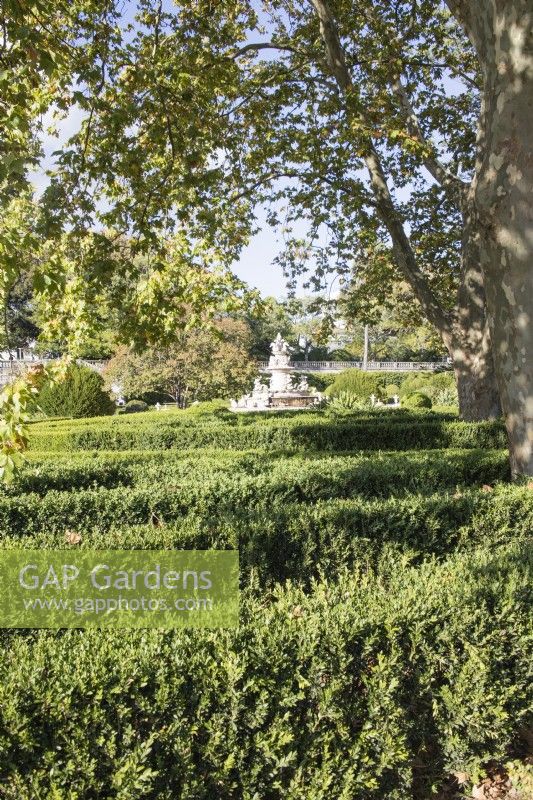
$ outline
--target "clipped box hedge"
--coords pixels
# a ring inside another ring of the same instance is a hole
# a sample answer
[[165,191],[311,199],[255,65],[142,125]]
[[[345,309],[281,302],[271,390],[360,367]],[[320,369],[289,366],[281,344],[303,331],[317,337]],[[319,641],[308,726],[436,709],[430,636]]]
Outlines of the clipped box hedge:
[[23,495],[0,504],[0,528],[3,540],[15,546],[65,546],[67,530],[81,533],[85,547],[135,547],[151,549],[174,547],[181,549],[239,549],[243,585],[255,580],[260,587],[291,579],[307,583],[321,573],[334,578],[343,567],[359,563],[377,568],[383,559],[405,555],[410,560],[420,561],[432,553],[442,558],[456,548],[467,549],[485,542],[503,543],[515,538],[528,538],[533,528],[533,492],[526,487],[502,486],[491,492],[476,490],[382,499],[325,499],[313,504],[290,501],[286,498],[265,500],[252,505],[234,498],[221,503],[219,495],[204,494],[181,496],[163,488],[101,489],[73,493],[52,491],[43,497]]
[[4,631],[0,678],[0,795],[8,800],[97,800],[282,800],[428,800],[455,770],[474,779],[487,760],[505,761],[518,751],[531,706],[531,531],[533,527],[533,490],[510,484],[504,432],[500,423],[466,424],[451,415],[401,410],[333,416],[323,412],[249,415],[164,412],[84,421],[52,420],[32,425],[30,458],[17,486],[0,493],[0,544],[4,547],[239,549],[241,568],[241,625],[237,631]]
[[500,422],[473,423],[444,421],[433,419],[410,422],[379,420],[360,421],[319,419],[312,423],[305,423],[294,418],[253,425],[228,425],[220,424],[181,426],[163,425],[136,425],[134,421],[127,427],[94,426],[39,435],[35,433],[32,440],[32,448],[41,450],[82,449],[86,450],[161,449],[173,448],[183,450],[194,448],[217,447],[223,449],[282,449],[336,451],[361,450],[398,450],[450,448],[502,448],[506,446],[505,430]]
[[466,449],[460,450],[449,449],[444,451],[416,451],[397,453],[357,453],[349,455],[310,453],[298,453],[288,456],[283,453],[266,454],[262,451],[190,451],[185,454],[169,450],[150,454],[133,451],[98,451],[49,460],[26,467],[15,486],[3,493],[8,496],[31,492],[43,494],[50,490],[80,490],[90,488],[163,484],[173,491],[185,491],[191,482],[198,489],[216,479],[220,482],[220,499],[234,495],[240,486],[252,502],[261,492],[267,502],[272,497],[285,496],[311,502],[322,497],[345,496],[384,496],[409,492],[429,492],[462,484],[485,484],[508,480],[510,476],[508,457],[504,451]]
[[294,587],[278,588],[267,597],[243,598],[241,627],[234,631],[120,631],[4,632],[4,655],[0,665],[0,763],[3,797],[9,800],[44,798],[113,798],[117,800],[234,800],[238,798],[305,800],[403,800],[414,797],[429,798],[451,773],[458,770],[472,777],[489,757],[506,761],[527,721],[531,701],[531,549],[516,544],[452,558],[447,562],[393,571],[385,578],[359,572],[341,577],[337,584],[317,583],[309,594]]

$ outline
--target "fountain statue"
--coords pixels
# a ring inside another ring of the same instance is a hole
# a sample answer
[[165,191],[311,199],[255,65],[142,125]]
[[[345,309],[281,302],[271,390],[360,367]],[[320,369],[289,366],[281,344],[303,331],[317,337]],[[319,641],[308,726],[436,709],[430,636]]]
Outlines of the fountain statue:
[[321,401],[321,395],[315,390],[310,388],[305,375],[300,381],[295,383],[295,379],[293,375],[294,369],[290,361],[291,348],[279,332],[270,346],[271,354],[266,370],[270,375],[268,387],[258,376],[255,381],[251,394],[245,395],[237,401],[232,401],[232,409],[236,411],[253,410],[272,410],[306,408],[315,406]]

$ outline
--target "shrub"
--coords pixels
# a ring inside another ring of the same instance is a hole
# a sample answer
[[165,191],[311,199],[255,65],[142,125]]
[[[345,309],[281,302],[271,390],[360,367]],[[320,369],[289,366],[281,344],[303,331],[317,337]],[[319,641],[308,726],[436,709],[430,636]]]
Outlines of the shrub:
[[345,411],[357,409],[359,410],[364,408],[368,405],[368,401],[365,402],[363,399],[348,391],[341,391],[329,398],[329,408],[334,411]]
[[432,409],[432,403],[431,399],[427,395],[422,392],[415,392],[405,397],[402,402],[403,406],[409,409]]
[[308,381],[309,386],[316,389],[320,392],[324,392],[328,387],[334,383],[336,377],[335,374],[331,373],[309,372],[304,374]]
[[502,423],[458,423],[456,415],[416,409],[351,410],[346,417],[303,411],[240,415],[204,403],[187,410],[78,421],[54,420],[32,425],[31,444],[58,452],[30,452],[18,485],[0,492],[0,539],[2,547],[66,547],[66,531],[80,533],[79,548],[194,549],[238,549],[242,584],[240,626],[237,630],[134,630],[4,631],[0,676],[2,799],[11,800],[72,797],[157,800],[250,798],[394,800],[435,796],[450,773],[461,771],[473,776],[484,762],[510,759],[531,705],[529,608],[533,493],[527,485],[500,485],[511,478]]
[[443,388],[436,392],[434,401],[436,405],[443,406],[458,406],[458,395],[457,386],[451,387]]
[[368,401],[372,394],[381,397],[383,392],[384,381],[382,376],[353,368],[346,370],[337,375],[334,381],[326,390],[326,395],[333,397],[342,392],[348,393],[366,401]]
[[167,403],[174,402],[170,395],[166,393],[159,391],[147,391],[139,395],[139,399],[143,400],[148,406],[154,406],[158,403],[163,404]]
[[40,393],[38,399],[39,405],[48,416],[56,416],[77,418],[109,415],[114,413],[115,405],[107,393],[102,388],[104,383],[103,379],[98,373],[91,369],[77,364],[73,364],[68,367],[64,380],[52,385],[46,385]]
[[400,390],[399,385],[395,384],[388,384],[385,388],[385,395],[387,399],[391,399],[395,396],[400,396]]
[[240,628],[233,630],[113,630],[9,632],[0,669],[2,796],[8,800],[28,800],[34,797],[139,798],[165,800],[172,798],[252,798],[397,800],[410,797],[430,797],[453,771],[474,774],[489,758],[504,759],[525,724],[531,701],[529,611],[531,553],[523,546],[511,545],[412,568],[392,569],[387,581],[361,570],[341,578],[337,585],[320,581],[309,595],[295,586],[277,587],[268,599],[242,596]]
[[212,415],[216,417],[229,413],[229,405],[227,400],[221,399],[214,399],[210,400],[192,403],[186,410],[186,414],[193,416],[210,416]]
[[457,447],[461,448],[506,447],[505,429],[499,421],[478,423],[452,422],[432,418],[420,419],[398,415],[386,410],[381,416],[359,421],[355,411],[348,417],[326,419],[322,417],[313,422],[301,422],[297,416],[287,420],[279,419],[263,422],[254,419],[254,424],[241,424],[236,415],[230,415],[230,425],[219,419],[202,424],[190,425],[153,424],[145,425],[137,424],[108,426],[104,424],[44,435],[40,438],[34,437],[33,446],[48,450],[66,448],[107,450],[177,448],[184,450],[193,448],[214,447],[222,449],[274,449],[342,451],[359,450],[403,450]]
[[[345,537],[339,551],[344,551],[350,539],[362,537],[368,548],[383,537],[411,542],[413,547],[445,548],[450,537],[456,542],[461,526],[467,526],[474,509],[490,509],[496,504],[506,508],[516,503],[511,531],[527,531],[533,517],[533,493],[518,486],[507,491],[481,492],[477,489],[457,497],[443,497],[433,494],[475,481],[479,485],[509,479],[509,465],[502,453],[482,454],[474,451],[441,461],[430,452],[372,459],[305,459],[302,463],[288,459],[269,460],[266,473],[250,474],[259,469],[259,461],[246,460],[241,469],[230,461],[217,472],[202,459],[196,468],[189,461],[182,465],[181,459],[160,464],[117,462],[116,466],[105,465],[60,467],[47,478],[41,474],[27,476],[21,488],[22,493],[0,496],[0,535],[17,537],[45,531],[60,532],[69,527],[104,531],[116,526],[149,523],[153,515],[169,524],[192,512],[218,521],[223,514],[249,517],[257,511],[275,548],[282,548],[283,536],[300,540],[316,528],[308,519],[317,513],[316,502],[354,500],[349,516],[333,525],[327,536],[327,550],[335,548],[337,539]],[[300,503],[299,511],[291,508],[295,524],[283,510],[287,504]],[[76,482],[81,473],[80,487],[85,491],[71,492],[68,481]]]
[[453,371],[445,371],[437,373],[420,372],[409,374],[400,385],[400,397],[402,398],[419,391],[424,392],[434,403],[439,392],[446,390],[456,390],[456,383]]
[[124,413],[134,413],[148,411],[149,407],[147,403],[142,400],[136,399],[128,401],[124,407]]
[[[157,485],[172,492],[177,481],[184,492],[189,484],[206,485],[213,495],[216,477],[220,502],[233,495],[240,503],[238,491],[242,491],[257,504],[277,497],[308,502],[326,498],[345,497],[402,496],[409,492],[426,493],[467,484],[488,484],[509,479],[509,460],[504,450],[461,450],[432,450],[395,453],[362,453],[347,455],[297,454],[227,451],[190,451],[185,454],[171,450],[147,452],[77,452],[67,455],[58,455],[53,459],[39,459],[34,465],[28,464],[15,485],[4,492],[10,497],[31,492],[43,494],[52,489],[65,491],[82,488]],[[254,486],[261,487],[260,496],[253,498]],[[33,508],[27,515],[34,516]]]

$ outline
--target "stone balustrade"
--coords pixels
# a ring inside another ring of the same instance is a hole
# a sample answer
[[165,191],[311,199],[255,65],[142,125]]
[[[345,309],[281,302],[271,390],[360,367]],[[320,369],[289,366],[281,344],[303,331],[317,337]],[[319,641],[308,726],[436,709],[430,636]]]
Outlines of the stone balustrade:
[[[399,372],[406,371],[433,371],[447,369],[451,369],[451,364],[446,360],[435,362],[388,361],[371,361],[369,360],[366,367],[367,371]],[[290,364],[295,371],[312,372],[335,372],[353,368],[363,369],[363,361],[295,361]],[[260,361],[258,365],[260,369],[264,369],[268,366],[268,361]]]

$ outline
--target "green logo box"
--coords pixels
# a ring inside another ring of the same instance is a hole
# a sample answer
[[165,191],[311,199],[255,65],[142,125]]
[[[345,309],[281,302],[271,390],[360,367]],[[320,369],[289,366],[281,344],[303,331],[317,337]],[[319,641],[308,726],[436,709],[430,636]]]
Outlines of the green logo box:
[[211,628],[237,626],[239,613],[239,563],[237,551],[195,550],[97,550],[52,549],[48,550],[0,550],[0,628],[177,628],[188,627]]

